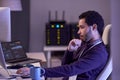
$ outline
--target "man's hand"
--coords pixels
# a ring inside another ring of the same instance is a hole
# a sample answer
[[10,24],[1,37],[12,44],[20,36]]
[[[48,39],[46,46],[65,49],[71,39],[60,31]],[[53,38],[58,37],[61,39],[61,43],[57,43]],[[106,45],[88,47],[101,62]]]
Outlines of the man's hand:
[[30,75],[30,68],[26,67],[25,67],[18,69],[16,73],[21,75],[22,76]]
[[79,47],[81,46],[81,42],[83,42],[79,39],[72,39],[69,43],[68,47],[68,51],[76,51],[78,48]]

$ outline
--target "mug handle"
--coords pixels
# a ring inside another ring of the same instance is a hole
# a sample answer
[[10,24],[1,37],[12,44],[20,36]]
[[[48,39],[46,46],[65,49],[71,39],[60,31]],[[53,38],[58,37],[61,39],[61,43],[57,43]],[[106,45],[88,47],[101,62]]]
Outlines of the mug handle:
[[43,76],[44,73],[45,75],[45,69],[43,68],[41,68],[41,75],[39,76]]

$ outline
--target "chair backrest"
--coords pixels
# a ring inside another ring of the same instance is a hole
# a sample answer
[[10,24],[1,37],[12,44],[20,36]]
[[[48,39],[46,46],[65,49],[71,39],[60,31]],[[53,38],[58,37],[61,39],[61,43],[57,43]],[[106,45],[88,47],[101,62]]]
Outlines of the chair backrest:
[[102,38],[104,43],[106,46],[109,54],[109,58],[107,63],[103,70],[102,71],[98,76],[96,80],[107,80],[107,79],[110,75],[112,72],[112,57],[110,51],[110,42],[111,38],[110,40],[111,28],[111,24],[107,25],[104,29]]

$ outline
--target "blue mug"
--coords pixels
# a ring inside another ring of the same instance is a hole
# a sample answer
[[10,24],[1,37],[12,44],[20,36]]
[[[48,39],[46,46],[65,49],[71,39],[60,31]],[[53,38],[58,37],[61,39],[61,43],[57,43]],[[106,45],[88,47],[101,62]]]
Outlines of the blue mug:
[[30,75],[32,79],[33,80],[42,80],[42,76],[45,72],[45,70],[43,68],[39,67],[31,67],[30,70]]

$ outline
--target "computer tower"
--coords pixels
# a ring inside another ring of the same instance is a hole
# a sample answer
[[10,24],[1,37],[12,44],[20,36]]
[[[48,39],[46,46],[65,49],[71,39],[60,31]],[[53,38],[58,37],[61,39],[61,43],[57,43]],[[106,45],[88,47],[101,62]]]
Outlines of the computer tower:
[[50,21],[50,22],[46,24],[46,45],[52,45],[56,46],[61,45],[68,45],[68,44],[70,40],[70,28],[66,23],[65,21]]

